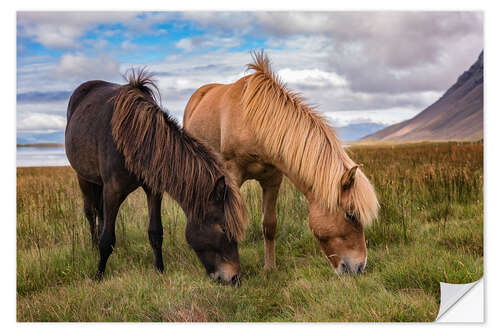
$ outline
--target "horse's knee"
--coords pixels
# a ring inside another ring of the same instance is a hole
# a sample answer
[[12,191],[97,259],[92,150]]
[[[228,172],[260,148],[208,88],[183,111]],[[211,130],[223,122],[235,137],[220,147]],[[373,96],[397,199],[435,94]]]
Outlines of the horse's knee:
[[277,227],[277,222],[276,218],[272,219],[273,220],[264,219],[262,227],[263,234],[265,239],[268,240],[274,240],[275,238],[276,231]]

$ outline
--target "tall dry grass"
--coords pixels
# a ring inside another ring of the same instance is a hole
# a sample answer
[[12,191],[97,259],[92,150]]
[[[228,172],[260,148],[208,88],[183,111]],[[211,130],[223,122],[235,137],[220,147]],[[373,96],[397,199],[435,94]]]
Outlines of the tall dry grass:
[[82,201],[74,173],[70,167],[36,168],[17,168],[17,317],[19,321],[431,321],[435,319],[439,306],[439,281],[465,283],[480,279],[483,271],[483,144],[440,144],[352,147],[350,154],[355,161],[364,164],[364,171],[374,183],[381,205],[380,216],[366,233],[368,248],[368,262],[366,274],[358,277],[336,275],[328,265],[307,225],[308,206],[304,196],[287,180],[282,184],[278,202],[277,270],[270,273],[263,272],[263,242],[261,232],[261,191],[256,182],[248,182],[241,188],[249,209],[250,221],[245,240],[240,245],[240,256],[245,277],[241,288],[225,287],[211,283],[184,237],[185,218],[179,207],[166,197],[163,202],[164,246],[165,274],[154,272],[152,253],[147,238],[147,212],[145,196],[140,190],[132,193],[120,209],[116,225],[117,243],[108,265],[104,281],[99,284],[90,279],[96,269],[98,253],[92,248],[87,222],[84,217]]

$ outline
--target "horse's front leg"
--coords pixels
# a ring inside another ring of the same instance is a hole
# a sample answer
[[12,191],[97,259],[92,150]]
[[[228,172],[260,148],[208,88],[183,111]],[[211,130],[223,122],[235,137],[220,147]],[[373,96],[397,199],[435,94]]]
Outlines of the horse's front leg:
[[265,245],[265,259],[264,270],[272,270],[276,268],[275,251],[275,237],[277,224],[276,205],[278,195],[283,174],[278,171],[271,177],[264,180],[258,180],[263,190],[263,200],[262,204],[263,214],[262,227]]
[[161,218],[161,208],[162,194],[154,194],[150,189],[145,186],[143,186],[144,191],[146,192],[148,205],[149,217],[149,224],[148,233],[150,244],[152,248],[154,257],[154,264],[156,268],[159,272],[164,272],[164,267],[162,255],[163,230]]

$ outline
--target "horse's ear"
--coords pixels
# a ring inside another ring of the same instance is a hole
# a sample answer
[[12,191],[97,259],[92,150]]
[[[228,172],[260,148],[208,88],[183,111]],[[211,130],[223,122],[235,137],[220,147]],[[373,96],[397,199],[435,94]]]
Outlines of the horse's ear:
[[356,171],[357,171],[358,167],[360,167],[363,165],[355,165],[350,169],[346,171],[342,177],[341,182],[342,190],[347,190],[351,188],[354,183]]
[[225,177],[221,176],[216,182],[212,191],[210,198],[215,201],[217,202],[221,202],[224,200],[226,189]]

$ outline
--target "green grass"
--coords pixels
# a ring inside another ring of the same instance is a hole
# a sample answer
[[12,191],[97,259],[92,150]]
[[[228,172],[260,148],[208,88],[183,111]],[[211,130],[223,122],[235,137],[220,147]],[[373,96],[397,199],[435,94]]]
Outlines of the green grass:
[[163,209],[165,274],[156,274],[147,235],[147,210],[144,192],[139,190],[130,195],[121,208],[117,221],[117,245],[108,263],[104,280],[98,284],[91,279],[96,269],[98,253],[92,248],[88,226],[83,214],[83,205],[74,171],[68,167],[36,168],[17,168],[17,321],[434,321],[439,308],[439,282],[466,283],[479,279],[483,273],[483,144],[450,144],[440,143],[390,146],[354,146],[349,153],[354,160],[365,165],[364,171],[374,183],[381,205],[380,217],[366,232],[368,247],[368,262],[366,273],[361,276],[337,276],[327,263],[307,224],[308,206],[304,196],[287,180],[282,184],[278,205],[278,226],[276,247],[277,271],[267,272],[263,271],[264,249],[261,228],[261,191],[256,182],[247,182],[241,189],[249,207],[250,221],[245,240],[239,245],[244,281],[239,289],[211,283],[184,237],[185,218],[179,207],[168,198],[164,198]]

